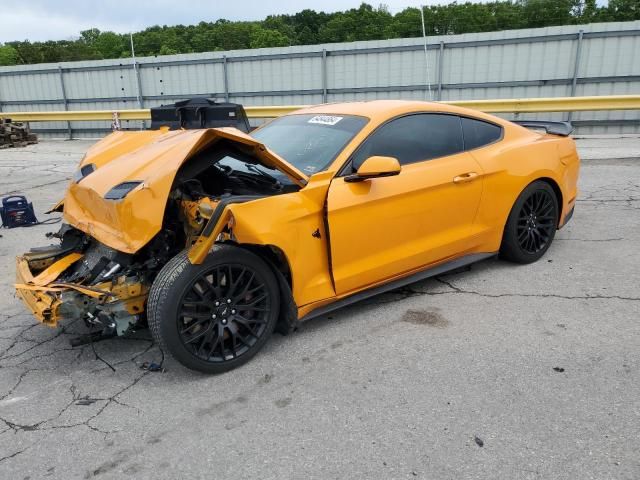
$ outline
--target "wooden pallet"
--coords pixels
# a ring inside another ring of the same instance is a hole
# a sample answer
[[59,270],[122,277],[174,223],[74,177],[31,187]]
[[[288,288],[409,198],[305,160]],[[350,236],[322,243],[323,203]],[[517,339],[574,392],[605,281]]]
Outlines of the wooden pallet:
[[38,143],[37,135],[31,132],[28,123],[20,122],[13,122],[8,118],[0,118],[0,149],[14,147],[23,147],[32,144]]

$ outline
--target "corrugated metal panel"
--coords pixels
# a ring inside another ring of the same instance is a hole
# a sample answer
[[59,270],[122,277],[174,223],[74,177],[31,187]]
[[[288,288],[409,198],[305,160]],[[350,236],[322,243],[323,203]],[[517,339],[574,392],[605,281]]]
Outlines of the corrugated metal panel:
[[133,66],[116,70],[71,71],[64,73],[64,78],[66,91],[68,99],[85,99],[115,97],[137,96],[137,87]]
[[314,89],[321,88],[321,58],[301,58],[240,61],[235,61],[228,63],[228,75],[231,92],[238,92],[282,91],[291,90]]
[[232,95],[230,99],[233,102],[253,106],[302,105],[306,104],[313,105],[322,103],[322,95],[281,95],[265,97],[245,97]]
[[[63,68],[65,87],[70,109],[99,109],[138,108],[138,95],[142,95],[145,108],[168,103],[195,95],[225,97],[225,86],[223,57],[227,57],[227,84],[231,100],[248,105],[316,104],[323,101],[322,91],[326,88],[328,102],[393,98],[414,99],[437,99],[438,79],[443,79],[442,100],[497,98],[566,96],[570,94],[580,30],[584,30],[576,95],[630,94],[640,92],[640,21],[573,26],[565,26],[434,37],[429,37],[428,62],[425,61],[421,38],[415,38],[190,54],[139,58],[140,91],[131,59],[121,59],[7,67],[0,67],[0,100],[3,110],[63,110],[64,106],[58,68]],[[574,120],[640,120],[639,111],[618,112],[580,112],[573,115]],[[581,127],[586,131],[633,131],[634,125]],[[73,129],[108,128],[108,122],[73,122]],[[566,119],[567,113],[531,114],[525,118]],[[446,42],[441,74],[438,65],[440,41]],[[588,82],[592,77],[624,77],[614,81]],[[66,125],[52,123],[37,125],[42,128],[66,128]],[[424,88],[428,76],[432,89],[431,97]],[[127,127],[140,128],[143,122],[131,122]],[[323,48],[328,53],[324,69],[322,54]],[[602,32],[613,32],[611,36],[602,37]],[[627,81],[624,76],[637,77]]]
[[223,68],[221,63],[207,63],[205,64],[183,65],[147,67],[141,69],[141,84],[143,95],[149,96],[206,94],[224,92]]
[[584,40],[583,51],[581,57],[581,65],[580,76],[585,77],[621,75],[640,75],[640,35],[632,37],[589,38]]
[[0,76],[0,101],[14,101],[44,99],[60,99],[62,97],[58,72],[54,74],[30,74],[10,76]]

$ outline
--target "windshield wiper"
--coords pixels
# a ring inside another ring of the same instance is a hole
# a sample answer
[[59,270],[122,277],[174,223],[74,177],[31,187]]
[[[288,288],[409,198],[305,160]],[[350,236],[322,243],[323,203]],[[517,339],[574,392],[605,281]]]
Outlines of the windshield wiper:
[[248,163],[246,163],[246,168],[251,171],[255,173],[257,173],[268,179],[275,185],[280,185],[280,183],[278,179],[267,173],[263,171],[259,168],[252,164]]

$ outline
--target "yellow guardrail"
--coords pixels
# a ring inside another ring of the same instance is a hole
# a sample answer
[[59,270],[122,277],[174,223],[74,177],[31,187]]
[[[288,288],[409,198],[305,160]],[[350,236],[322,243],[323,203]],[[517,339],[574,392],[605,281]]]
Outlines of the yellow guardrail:
[[[442,102],[448,104],[474,109],[490,113],[518,113],[614,110],[633,110],[640,109],[640,95],[619,95],[617,96],[599,96],[511,99],[473,100]],[[35,112],[0,112],[0,117],[10,118],[16,121],[34,122],[43,121],[98,121],[102,120],[111,121],[115,112],[121,120],[147,120],[151,118],[149,109],[126,110],[49,111]],[[245,110],[250,118],[271,118],[286,114],[309,105],[288,105],[286,106],[246,106]]]

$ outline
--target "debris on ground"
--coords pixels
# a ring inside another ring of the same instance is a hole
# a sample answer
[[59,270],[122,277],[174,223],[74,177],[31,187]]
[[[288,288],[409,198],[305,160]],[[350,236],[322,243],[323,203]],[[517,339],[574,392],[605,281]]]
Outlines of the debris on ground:
[[482,447],[484,446],[484,442],[480,437],[476,436],[474,436],[474,440],[476,444],[480,447]]
[[140,367],[141,369],[146,370],[150,372],[159,372],[164,373],[165,369],[161,366],[163,365],[153,362],[144,362]]
[[37,135],[31,132],[29,124],[22,122],[14,122],[10,119],[0,117],[0,148],[20,147],[24,147],[31,144],[37,144],[38,142]]

